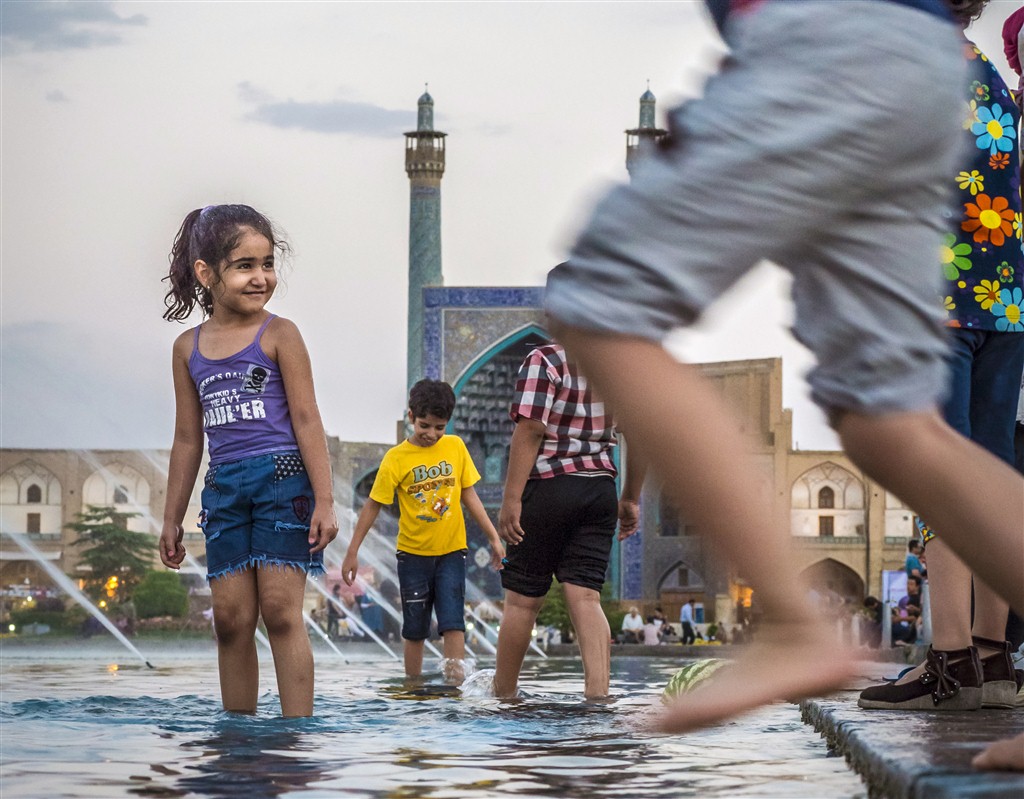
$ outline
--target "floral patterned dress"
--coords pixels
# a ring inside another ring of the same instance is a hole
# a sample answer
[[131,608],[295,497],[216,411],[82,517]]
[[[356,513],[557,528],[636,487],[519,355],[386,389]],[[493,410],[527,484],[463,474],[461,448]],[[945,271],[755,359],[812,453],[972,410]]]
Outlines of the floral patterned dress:
[[1018,143],[1020,113],[1008,88],[987,56],[971,43],[965,42],[965,54],[973,67],[967,88],[963,128],[966,141],[964,169],[954,176],[956,194],[950,233],[946,235],[940,258],[947,284],[944,302],[950,326],[1004,332],[1024,332],[1024,260],[1020,187],[1020,157]]

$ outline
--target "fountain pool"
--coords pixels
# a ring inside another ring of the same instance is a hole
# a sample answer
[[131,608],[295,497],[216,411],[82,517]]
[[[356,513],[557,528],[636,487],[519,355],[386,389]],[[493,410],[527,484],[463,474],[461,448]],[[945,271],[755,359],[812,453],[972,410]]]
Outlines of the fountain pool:
[[296,720],[280,719],[270,657],[261,655],[261,697],[256,717],[234,716],[221,712],[213,641],[146,642],[155,670],[131,661],[111,638],[85,641],[4,642],[0,664],[3,738],[0,791],[5,799],[75,797],[377,797],[482,799],[486,797],[543,797],[645,799],[660,797],[865,797],[865,787],[800,719],[797,707],[781,703],[720,727],[684,736],[660,736],[640,727],[668,677],[682,662],[648,658],[616,658],[612,663],[614,703],[585,705],[580,698],[582,679],[577,659],[528,660],[522,684],[529,696],[517,703],[458,696],[443,690],[403,691],[400,665],[369,651],[352,653],[348,666],[317,641],[316,718]]

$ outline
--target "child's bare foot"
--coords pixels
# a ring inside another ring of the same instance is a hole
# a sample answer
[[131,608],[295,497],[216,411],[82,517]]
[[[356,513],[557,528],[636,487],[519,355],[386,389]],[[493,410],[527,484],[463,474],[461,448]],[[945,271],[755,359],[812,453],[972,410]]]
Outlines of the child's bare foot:
[[776,624],[763,627],[756,642],[750,646],[739,660],[722,668],[698,688],[674,701],[655,726],[661,731],[678,733],[707,726],[776,700],[796,700],[824,694],[842,688],[856,673],[856,654],[835,642],[831,630],[810,626]]
[[977,769],[988,770],[1024,771],[1024,732],[1014,738],[999,740],[989,746],[972,760],[972,766]]

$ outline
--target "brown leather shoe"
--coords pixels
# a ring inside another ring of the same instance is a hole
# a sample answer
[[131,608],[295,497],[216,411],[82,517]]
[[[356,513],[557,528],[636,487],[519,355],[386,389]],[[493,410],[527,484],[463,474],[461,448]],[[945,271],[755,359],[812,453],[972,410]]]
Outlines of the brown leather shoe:
[[1014,707],[1018,688],[1015,677],[1009,642],[995,640],[972,636],[972,642],[975,647],[983,647],[999,650],[980,659],[983,675],[982,698],[982,706],[988,708],[999,708],[1010,709]]
[[944,651],[935,650],[930,647],[927,653],[924,672],[915,680],[903,684],[889,683],[864,689],[858,700],[858,706],[864,709],[913,710],[976,710],[982,706],[982,691],[983,679],[981,666],[976,648],[972,646],[964,649]]

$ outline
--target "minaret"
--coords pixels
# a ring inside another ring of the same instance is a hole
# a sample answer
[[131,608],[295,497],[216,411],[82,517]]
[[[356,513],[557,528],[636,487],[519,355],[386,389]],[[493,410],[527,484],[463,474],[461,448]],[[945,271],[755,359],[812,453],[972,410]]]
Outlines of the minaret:
[[639,126],[634,129],[626,130],[627,139],[626,152],[626,168],[632,178],[636,168],[654,149],[659,141],[669,134],[666,130],[656,127],[655,118],[655,112],[656,98],[650,90],[648,82],[648,88],[640,98]]
[[423,346],[424,326],[423,287],[443,285],[441,254],[441,197],[440,186],[445,167],[445,133],[433,130],[433,99],[426,90],[418,101],[417,130],[405,133],[406,147],[405,164],[410,183],[407,384],[409,388],[423,376]]

